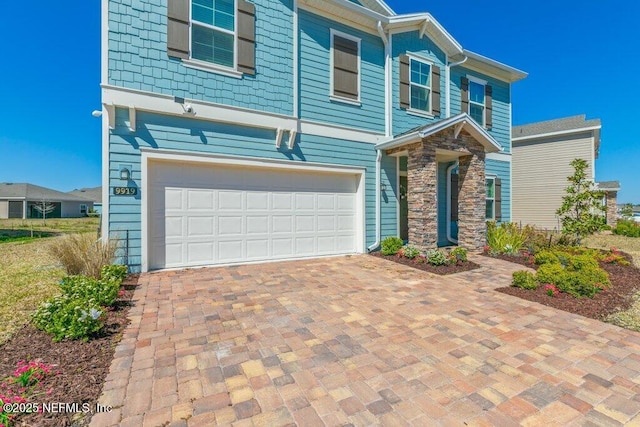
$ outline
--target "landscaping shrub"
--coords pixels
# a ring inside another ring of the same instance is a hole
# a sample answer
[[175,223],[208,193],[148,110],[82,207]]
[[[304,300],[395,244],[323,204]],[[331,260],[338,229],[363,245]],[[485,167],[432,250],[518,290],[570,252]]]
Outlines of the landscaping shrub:
[[100,330],[103,326],[103,311],[99,305],[92,301],[80,299],[67,295],[61,295],[53,298],[39,307],[33,316],[34,325],[38,328],[52,335],[54,341],[59,341],[66,338],[71,339],[82,339],[86,342],[90,335]]
[[383,255],[396,255],[400,250],[403,246],[403,240],[398,237],[393,237],[391,236],[384,239],[381,243],[381,251]]
[[461,247],[457,247],[453,249],[452,249],[449,255],[451,255],[450,256],[454,262],[460,261],[461,262],[466,262],[468,258],[467,255],[467,251],[465,248]]
[[413,259],[420,255],[420,250],[416,247],[412,245],[408,245],[403,248],[403,256],[409,259]]
[[502,223],[498,226],[494,220],[487,223],[487,243],[491,254],[517,254],[523,247],[527,239],[527,236],[530,231],[530,228],[521,228],[515,223]]
[[555,252],[551,250],[544,250],[535,254],[534,259],[535,264],[539,265],[560,263],[559,259]]
[[[539,283],[546,283],[555,285],[559,290],[578,298],[585,297],[592,298],[597,293],[610,285],[608,273],[599,267],[597,260],[593,252],[576,250],[579,254],[573,255],[569,252],[556,250],[542,252],[537,255],[549,262],[542,263],[537,271],[536,278]],[[553,263],[553,256],[557,257],[558,261]]]
[[128,269],[126,265],[106,265],[101,268],[100,276],[101,280],[105,280],[112,281],[110,280],[119,281],[119,285],[126,278]]
[[427,262],[432,265],[436,266],[445,265],[447,262],[447,258],[443,252],[439,250],[435,249],[429,249],[426,254]]
[[613,233],[619,235],[630,237],[640,237],[640,224],[632,220],[619,220],[615,229],[613,229]]
[[60,283],[60,287],[64,294],[74,299],[86,300],[105,307],[113,305],[117,298],[122,279],[111,277],[99,281],[93,278],[84,276],[67,276]]
[[84,234],[70,234],[55,240],[51,247],[52,254],[62,265],[68,275],[80,275],[80,274],[99,279],[102,266],[111,264],[115,259],[117,247],[115,241],[104,242],[95,240],[95,236],[89,233]]
[[535,275],[533,273],[526,271],[515,271],[512,276],[512,286],[520,288],[530,290],[535,290],[538,286]]
[[548,263],[540,266],[537,271],[536,278],[540,283],[546,283],[555,284],[559,289],[564,290],[561,284],[565,282],[565,268],[559,263]]

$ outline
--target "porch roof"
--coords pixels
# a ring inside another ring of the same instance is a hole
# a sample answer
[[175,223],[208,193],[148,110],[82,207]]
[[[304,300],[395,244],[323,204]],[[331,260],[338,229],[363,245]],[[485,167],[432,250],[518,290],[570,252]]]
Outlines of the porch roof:
[[503,148],[483,127],[479,125],[466,113],[460,113],[458,115],[430,124],[419,127],[394,137],[386,141],[376,144],[376,149],[383,150],[387,150],[409,144],[421,141],[422,139],[452,127],[455,129],[455,136],[457,137],[460,131],[464,129],[484,147],[486,152],[500,152]]

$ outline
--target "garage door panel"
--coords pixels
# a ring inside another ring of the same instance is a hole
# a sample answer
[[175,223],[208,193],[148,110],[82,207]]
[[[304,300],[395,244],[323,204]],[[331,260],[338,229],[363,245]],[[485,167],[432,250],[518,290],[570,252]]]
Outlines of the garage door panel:
[[243,232],[242,227],[243,217],[239,215],[237,216],[220,216],[218,219],[218,235],[241,235]]
[[313,256],[356,252],[358,245],[356,241],[358,225],[356,205],[358,182],[355,175],[347,175],[217,166],[186,166],[151,162],[149,191],[150,235],[150,267],[157,268],[191,266]]

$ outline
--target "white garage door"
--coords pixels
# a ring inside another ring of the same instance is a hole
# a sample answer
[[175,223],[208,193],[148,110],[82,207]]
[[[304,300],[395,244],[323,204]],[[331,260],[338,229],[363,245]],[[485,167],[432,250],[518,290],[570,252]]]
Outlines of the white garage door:
[[151,162],[149,166],[150,189],[149,266],[153,269],[296,258],[353,253],[358,250],[358,219],[357,193],[359,176],[352,174],[311,173],[288,170],[210,165],[202,166],[185,163]]

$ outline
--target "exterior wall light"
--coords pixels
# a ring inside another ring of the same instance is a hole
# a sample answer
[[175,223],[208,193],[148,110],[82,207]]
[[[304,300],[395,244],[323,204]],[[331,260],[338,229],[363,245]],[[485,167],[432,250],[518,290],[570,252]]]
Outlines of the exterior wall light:
[[387,188],[385,183],[383,183],[380,185],[380,189],[382,192],[386,192]]
[[130,171],[129,169],[125,167],[120,170],[120,179],[124,181],[129,181],[130,179]]

